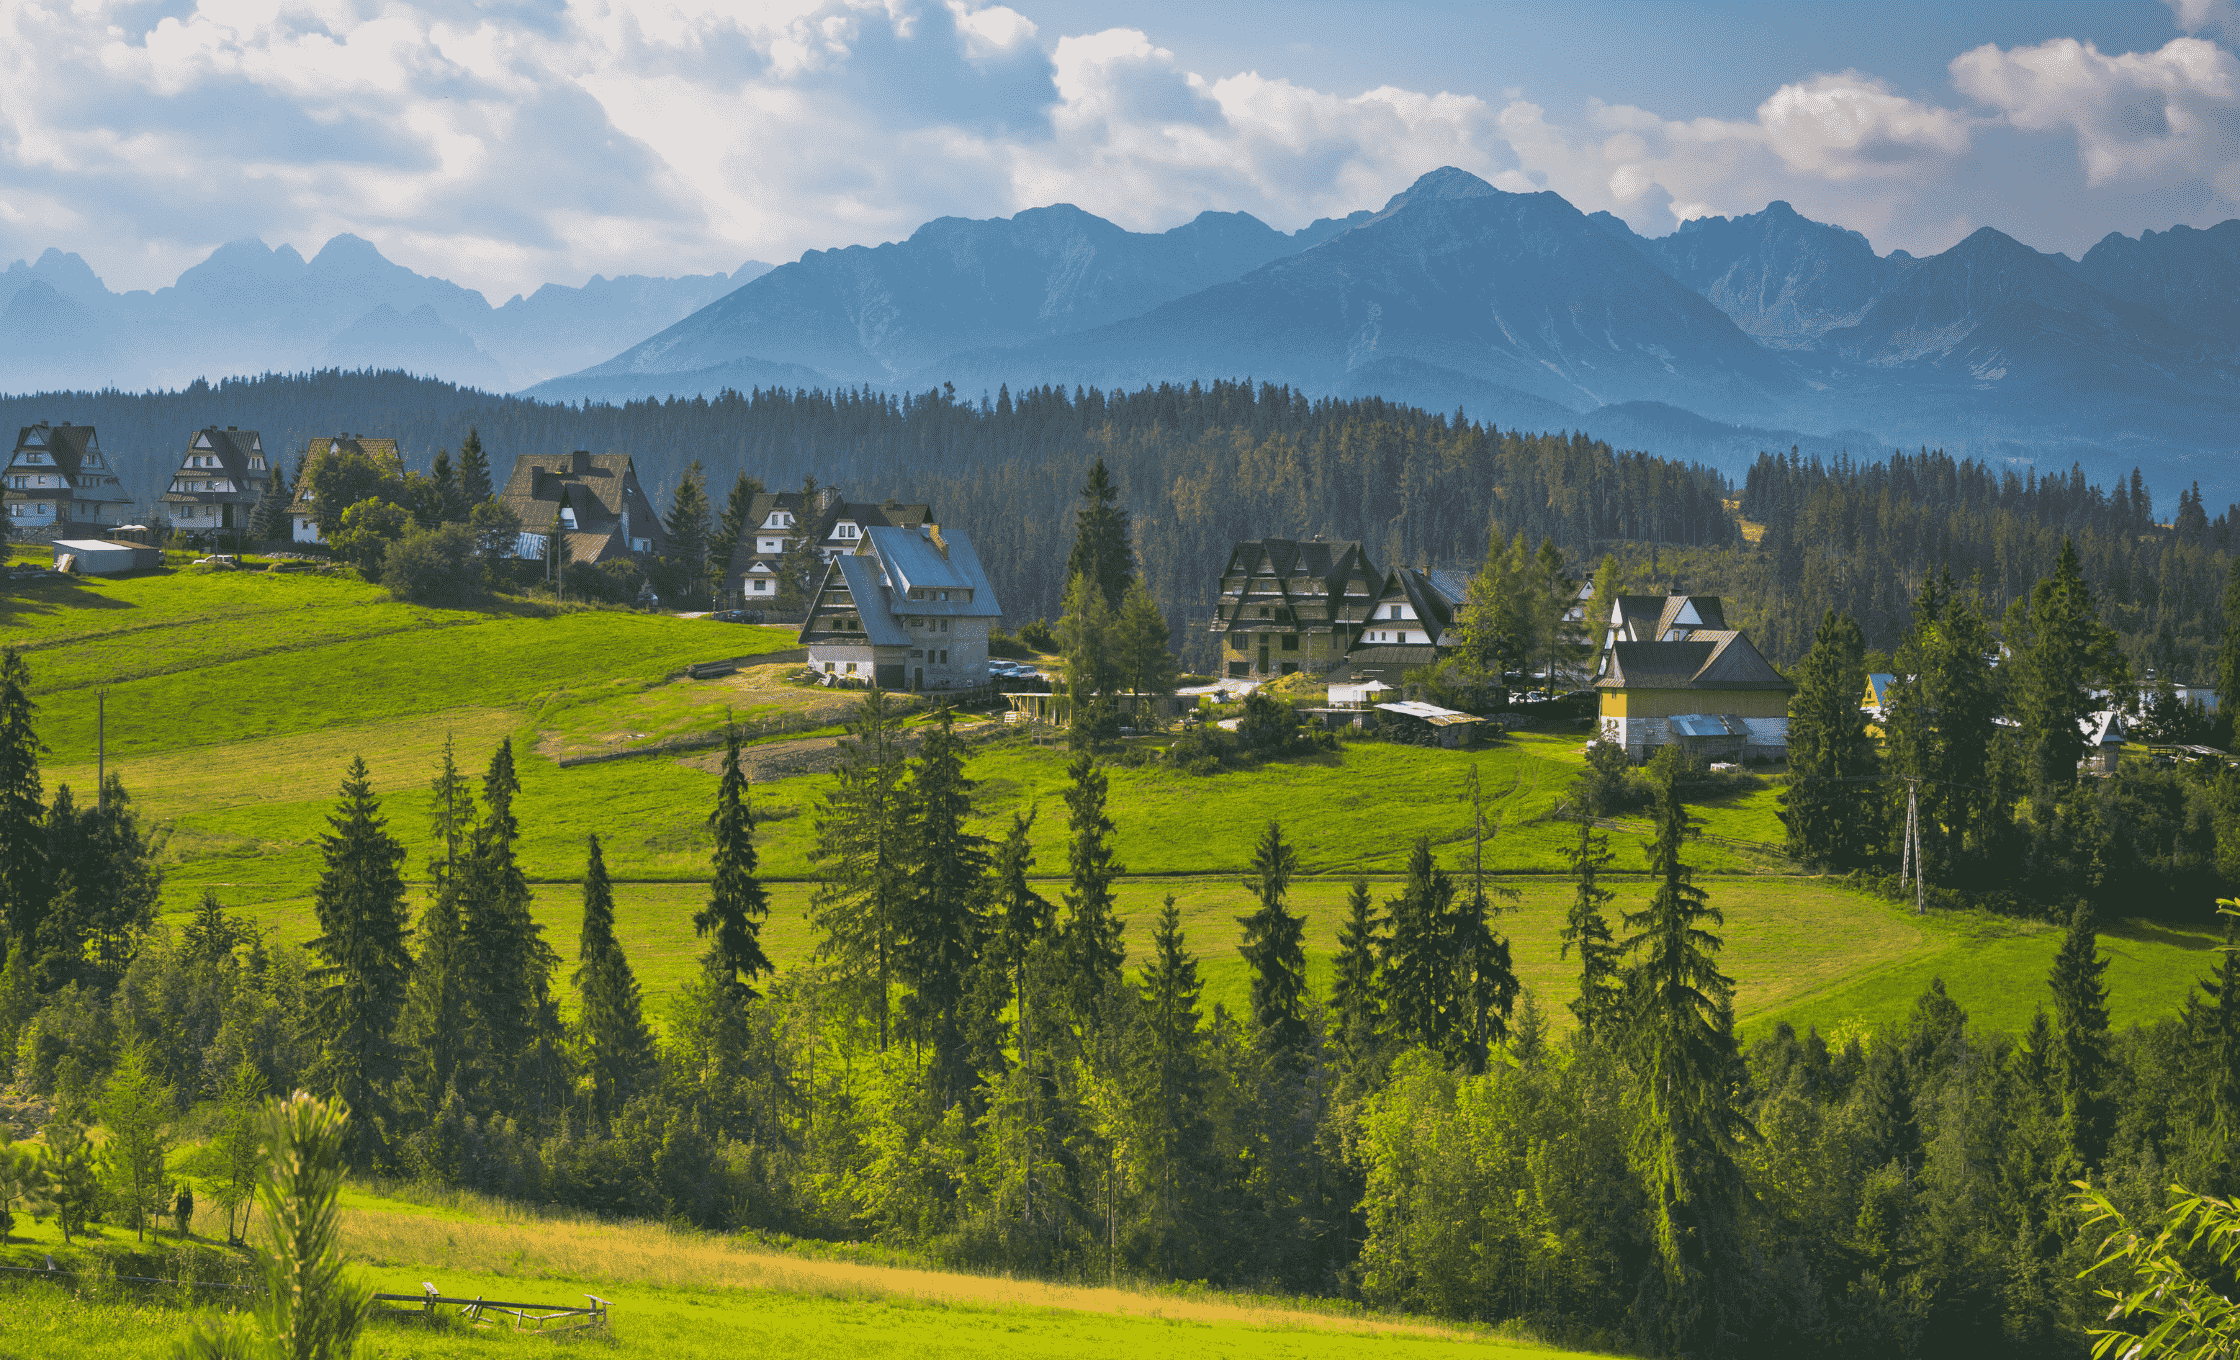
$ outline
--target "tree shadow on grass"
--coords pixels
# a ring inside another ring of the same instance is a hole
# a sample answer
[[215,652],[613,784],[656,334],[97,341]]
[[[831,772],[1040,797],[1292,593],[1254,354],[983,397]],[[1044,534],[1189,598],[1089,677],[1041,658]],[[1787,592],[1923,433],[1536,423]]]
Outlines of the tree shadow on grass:
[[[74,611],[130,610],[140,608],[136,603],[94,589],[93,583],[82,578],[46,576],[19,584],[10,583],[0,588],[0,628],[23,623],[32,618]],[[0,643],[8,640],[0,634]]]
[[2142,918],[2128,918],[2102,927],[2101,933],[2115,938],[2133,942],[2157,944],[2192,952],[2208,952],[2223,944],[2221,933],[2207,927],[2190,928]]

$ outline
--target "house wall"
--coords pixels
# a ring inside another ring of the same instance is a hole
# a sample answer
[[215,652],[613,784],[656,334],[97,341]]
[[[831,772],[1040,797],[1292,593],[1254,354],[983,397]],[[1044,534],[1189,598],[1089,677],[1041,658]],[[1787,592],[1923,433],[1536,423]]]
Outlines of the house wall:
[[324,542],[316,521],[298,514],[291,517],[292,537],[294,542],[310,544],[320,544]]
[[[1648,717],[1613,716],[1606,712],[1601,719],[1599,737],[1623,746],[1637,762],[1673,739],[1667,715]],[[1745,758],[1786,759],[1788,719],[1737,714],[1731,709],[1707,705],[1679,711],[1691,713],[1714,713],[1741,717],[1748,734],[1741,745],[1740,755]]]
[[[1279,676],[1288,672],[1283,668],[1288,665],[1295,671],[1321,672],[1343,660],[1346,647],[1341,634],[1328,630],[1315,631],[1259,632],[1231,631],[1223,635],[1224,674],[1234,677]],[[1260,667],[1260,641],[1263,637],[1268,641],[1266,669]],[[1286,636],[1297,639],[1296,650],[1286,650],[1282,642]]]
[[1605,718],[1658,718],[1697,713],[1733,714],[1747,718],[1786,718],[1790,696],[1786,691],[1772,690],[1723,691],[1692,689],[1639,689],[1607,689],[1600,691],[1600,714]]
[[907,648],[874,646],[867,641],[848,641],[828,640],[810,642],[807,647],[811,669],[842,678],[868,684],[876,680],[882,688],[901,689],[903,685],[891,683],[907,663]]
[[984,618],[936,618],[904,615],[899,621],[910,630],[913,645],[903,659],[906,670],[905,688],[932,690],[970,688],[988,683],[988,644],[991,620]]

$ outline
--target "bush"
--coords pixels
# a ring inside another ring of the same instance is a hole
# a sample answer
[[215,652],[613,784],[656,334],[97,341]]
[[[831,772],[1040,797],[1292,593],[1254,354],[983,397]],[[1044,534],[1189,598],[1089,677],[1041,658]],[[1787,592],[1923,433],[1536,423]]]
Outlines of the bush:
[[568,564],[563,577],[565,593],[572,599],[615,605],[628,605],[635,601],[646,580],[644,573],[631,558],[614,558],[596,565],[580,562]]
[[483,574],[472,531],[465,524],[449,523],[433,529],[409,528],[400,540],[387,544],[382,558],[381,581],[396,598],[432,605],[466,605],[484,596]]
[[1018,640],[1039,653],[1054,653],[1059,645],[1047,621],[1038,619],[1021,626],[1017,634]]
[[1491,712],[1504,707],[1507,701],[1507,690],[1497,679],[1472,670],[1456,659],[1452,658],[1406,673],[1403,683],[1427,702],[1442,707],[1473,713]]
[[339,518],[339,525],[325,535],[334,551],[357,566],[369,580],[380,575],[387,548],[404,537],[411,518],[406,510],[388,501],[369,499],[350,505]]
[[1166,759],[1171,767],[1186,773],[1205,775],[1220,773],[1238,751],[1238,742],[1233,735],[1217,727],[1208,725],[1188,728],[1168,747]]
[[1034,657],[1034,651],[1007,630],[997,626],[991,632],[988,643],[988,652],[991,657],[1019,660],[1028,660]]

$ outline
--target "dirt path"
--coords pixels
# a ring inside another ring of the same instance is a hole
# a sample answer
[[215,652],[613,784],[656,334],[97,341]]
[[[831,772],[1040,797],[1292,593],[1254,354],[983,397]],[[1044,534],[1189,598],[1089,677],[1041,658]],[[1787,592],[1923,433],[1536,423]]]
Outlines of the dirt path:
[[[840,737],[809,737],[759,743],[742,748],[741,768],[751,782],[764,783],[795,775],[829,773],[841,765]],[[1009,728],[999,721],[958,725],[956,733],[964,744],[977,745],[1000,738]],[[680,758],[678,763],[713,772],[721,768],[721,752],[703,752]],[[915,755],[922,746],[923,729],[911,729],[902,734],[897,744],[908,754]]]

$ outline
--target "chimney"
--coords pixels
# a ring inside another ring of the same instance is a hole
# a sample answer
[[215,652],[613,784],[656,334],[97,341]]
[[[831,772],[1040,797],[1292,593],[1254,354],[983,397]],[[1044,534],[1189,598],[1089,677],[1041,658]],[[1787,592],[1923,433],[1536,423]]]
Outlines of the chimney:
[[929,522],[926,526],[927,536],[945,562],[949,557],[949,547],[941,532],[940,526],[936,523]]
[[575,475],[585,475],[591,470],[591,456],[588,451],[578,450],[571,454],[570,472]]

